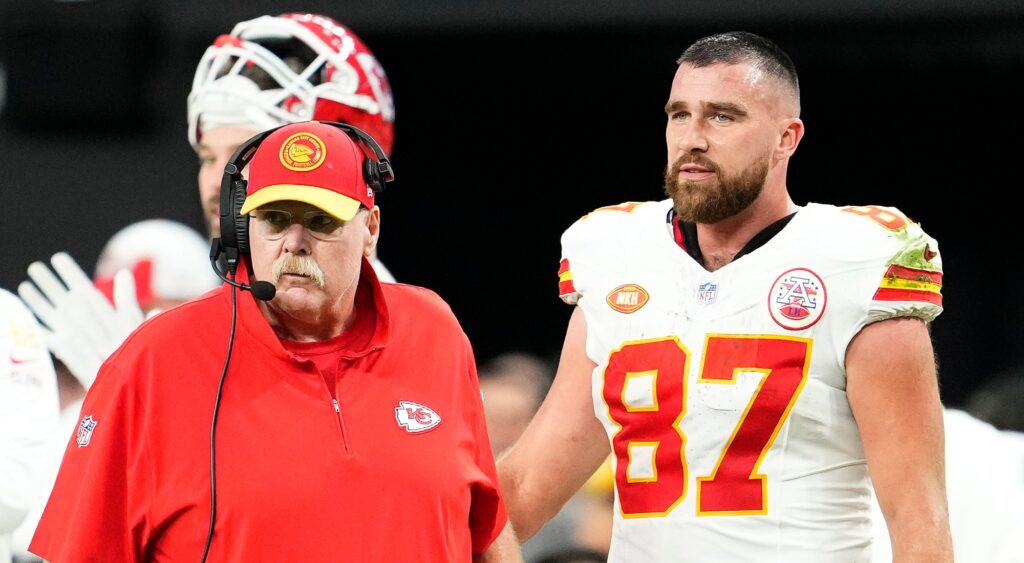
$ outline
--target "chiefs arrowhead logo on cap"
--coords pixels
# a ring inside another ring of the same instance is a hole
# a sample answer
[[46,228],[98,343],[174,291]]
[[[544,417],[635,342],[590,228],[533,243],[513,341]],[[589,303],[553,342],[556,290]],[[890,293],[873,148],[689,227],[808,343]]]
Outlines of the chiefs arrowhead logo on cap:
[[630,314],[635,312],[641,308],[648,302],[649,296],[648,292],[640,286],[635,284],[626,284],[613,289],[607,296],[606,301],[611,308],[623,314]]
[[300,132],[290,136],[281,144],[280,157],[281,164],[290,170],[301,172],[315,170],[324,162],[326,155],[326,148],[322,140],[312,133]]

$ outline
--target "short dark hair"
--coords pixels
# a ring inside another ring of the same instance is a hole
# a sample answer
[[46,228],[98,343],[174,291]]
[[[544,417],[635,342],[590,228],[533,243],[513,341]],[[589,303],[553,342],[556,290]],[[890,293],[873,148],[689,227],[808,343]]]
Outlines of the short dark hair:
[[799,107],[799,83],[796,68],[788,54],[772,41],[753,33],[741,31],[732,31],[704,37],[691,44],[677,60],[677,64],[686,64],[699,68],[718,63],[735,64],[743,62],[750,64],[791,87]]

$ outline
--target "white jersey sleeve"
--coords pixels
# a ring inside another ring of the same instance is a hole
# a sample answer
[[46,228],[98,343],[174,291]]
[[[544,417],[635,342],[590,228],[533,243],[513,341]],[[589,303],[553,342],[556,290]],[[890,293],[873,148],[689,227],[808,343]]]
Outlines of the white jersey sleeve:
[[561,299],[581,307],[587,322],[587,355],[597,364],[592,381],[594,408],[609,437],[615,466],[616,508],[610,561],[686,561],[830,562],[869,561],[871,556],[870,492],[862,443],[846,394],[845,352],[851,340],[866,324],[904,315],[930,321],[941,312],[941,263],[936,242],[895,208],[808,205],[766,243],[712,273],[706,270],[674,241],[670,217],[671,200],[658,202],[631,202],[598,210],[577,221],[563,234],[559,286]]
[[26,515],[34,499],[35,483],[45,459],[44,450],[47,437],[57,422],[59,405],[53,364],[38,325],[31,313],[18,298],[6,291],[0,290],[0,547],[0,561],[10,560],[10,534]]

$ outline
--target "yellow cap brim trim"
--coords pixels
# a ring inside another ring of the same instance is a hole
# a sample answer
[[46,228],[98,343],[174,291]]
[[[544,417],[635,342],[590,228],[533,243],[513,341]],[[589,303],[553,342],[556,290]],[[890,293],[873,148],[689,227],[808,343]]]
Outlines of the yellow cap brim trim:
[[306,185],[286,184],[278,184],[264,187],[247,197],[240,211],[240,215],[244,215],[266,204],[278,201],[298,201],[312,205],[343,221],[350,221],[359,210],[360,202],[354,199],[324,188]]

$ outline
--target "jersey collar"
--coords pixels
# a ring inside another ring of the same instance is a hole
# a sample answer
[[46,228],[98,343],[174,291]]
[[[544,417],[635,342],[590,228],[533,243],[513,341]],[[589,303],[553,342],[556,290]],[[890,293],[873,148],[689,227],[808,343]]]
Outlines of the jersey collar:
[[[704,258],[699,246],[696,223],[684,221],[676,215],[674,209],[669,209],[666,219],[671,225],[675,242],[690,256],[702,266],[705,267]],[[765,244],[783,229],[793,218],[797,212],[793,212],[771,224],[757,234],[733,257],[733,261],[756,250]]]

